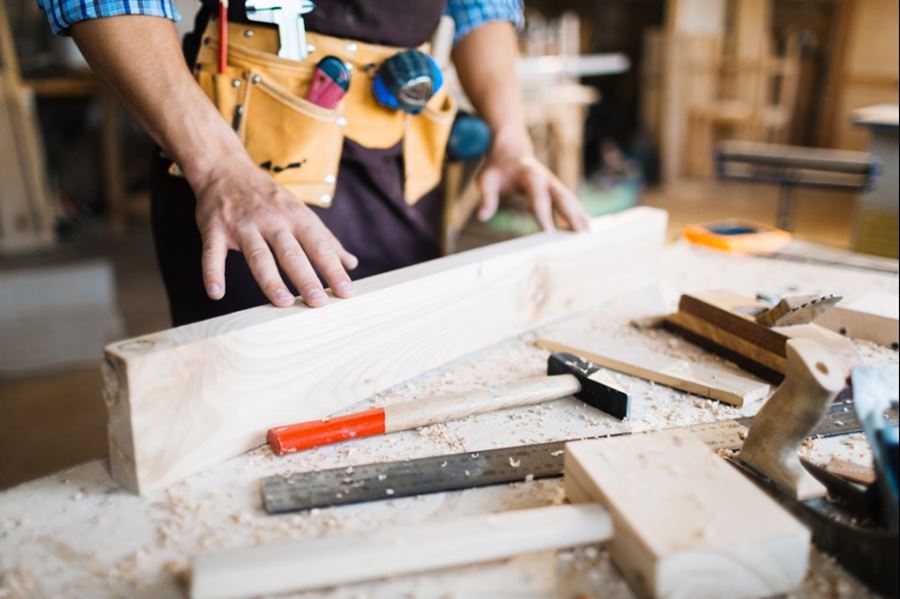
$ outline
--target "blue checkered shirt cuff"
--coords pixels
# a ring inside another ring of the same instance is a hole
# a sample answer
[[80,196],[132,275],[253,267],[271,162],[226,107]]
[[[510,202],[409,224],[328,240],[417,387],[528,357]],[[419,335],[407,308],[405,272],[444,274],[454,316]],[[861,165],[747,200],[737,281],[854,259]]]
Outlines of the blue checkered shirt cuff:
[[37,0],[37,4],[49,23],[52,30],[55,34],[64,34],[70,26],[77,22],[85,20],[124,15],[145,15],[162,17],[175,21],[180,20],[181,16],[175,6],[173,0]]
[[517,28],[521,28],[524,23],[522,0],[448,0],[446,13],[453,18],[455,25],[455,33],[454,42],[458,42],[470,32],[489,21],[508,21],[514,24]]

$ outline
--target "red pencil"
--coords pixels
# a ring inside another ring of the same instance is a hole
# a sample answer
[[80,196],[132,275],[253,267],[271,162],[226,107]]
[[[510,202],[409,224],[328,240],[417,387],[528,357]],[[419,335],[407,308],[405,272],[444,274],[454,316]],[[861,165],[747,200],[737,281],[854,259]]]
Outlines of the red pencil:
[[223,75],[226,71],[227,65],[228,41],[228,0],[219,0],[219,45],[218,68],[218,73]]

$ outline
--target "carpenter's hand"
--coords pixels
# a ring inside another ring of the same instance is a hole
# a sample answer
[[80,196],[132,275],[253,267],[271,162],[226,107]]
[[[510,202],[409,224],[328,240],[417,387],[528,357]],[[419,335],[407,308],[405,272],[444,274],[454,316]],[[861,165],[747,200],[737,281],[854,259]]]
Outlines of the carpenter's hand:
[[205,288],[210,299],[219,300],[226,294],[224,274],[226,254],[230,248],[242,252],[258,284],[270,301],[277,306],[292,306],[295,299],[280,276],[279,267],[285,272],[306,303],[314,307],[324,304],[327,297],[314,268],[320,272],[337,297],[349,297],[352,293],[352,285],[347,271],[356,267],[358,260],[346,250],[312,210],[250,162],[245,156],[239,156],[215,167],[198,181],[191,181],[197,200],[196,218],[203,242],[202,267]]
[[554,230],[553,212],[558,213],[571,229],[582,232],[589,228],[589,217],[574,194],[552,173],[534,157],[530,142],[525,132],[521,131],[512,136],[497,135],[490,152],[476,179],[483,196],[478,216],[481,221],[489,219],[496,211],[501,193],[520,191],[526,194],[535,217],[543,230]]

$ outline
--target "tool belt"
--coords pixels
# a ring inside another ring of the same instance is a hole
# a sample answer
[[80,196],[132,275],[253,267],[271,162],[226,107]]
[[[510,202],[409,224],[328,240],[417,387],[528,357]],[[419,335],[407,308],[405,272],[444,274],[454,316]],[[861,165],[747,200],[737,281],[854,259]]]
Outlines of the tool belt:
[[[198,84],[236,131],[253,161],[305,203],[328,208],[333,198],[344,138],[367,148],[386,149],[402,143],[405,201],[411,205],[439,184],[447,141],[456,111],[456,103],[444,85],[418,116],[389,109],[378,104],[372,94],[372,80],[380,62],[405,49],[310,33],[306,35],[309,53],[305,61],[299,62],[278,57],[279,38],[277,28],[251,23],[229,23],[228,64],[225,74],[217,73],[218,33],[217,21],[209,20],[193,71]],[[347,64],[352,76],[349,90],[335,109],[326,109],[304,99],[318,61],[328,55],[336,56]]]

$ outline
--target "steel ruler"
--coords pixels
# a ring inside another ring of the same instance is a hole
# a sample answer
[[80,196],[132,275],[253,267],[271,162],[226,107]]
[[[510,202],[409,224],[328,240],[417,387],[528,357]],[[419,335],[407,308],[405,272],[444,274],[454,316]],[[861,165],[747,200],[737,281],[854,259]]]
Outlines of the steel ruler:
[[[262,480],[262,494],[265,510],[270,514],[336,506],[379,500],[557,477],[563,474],[565,444],[578,438],[559,441],[429,457],[267,477]],[[714,449],[739,449],[752,417],[680,427],[695,433]],[[826,437],[863,431],[850,400],[836,401],[814,431],[812,437]],[[585,438],[604,438],[635,433],[624,432]]]

